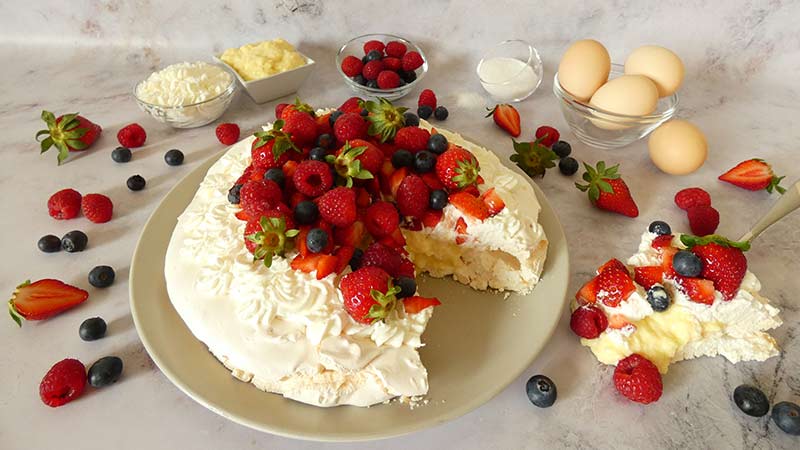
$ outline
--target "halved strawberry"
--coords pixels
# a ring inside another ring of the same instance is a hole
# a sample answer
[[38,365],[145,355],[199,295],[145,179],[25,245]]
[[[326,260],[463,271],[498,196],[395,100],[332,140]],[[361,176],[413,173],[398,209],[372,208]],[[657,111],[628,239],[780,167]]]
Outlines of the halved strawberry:
[[54,279],[44,279],[31,283],[29,279],[17,287],[8,303],[9,312],[13,320],[21,327],[23,320],[43,320],[65,311],[85,301],[89,295],[87,291],[64,283]]
[[597,278],[595,277],[590,280],[583,285],[577,293],[575,297],[579,304],[583,305],[597,302],[598,287]]
[[492,117],[494,121],[499,127],[507,132],[514,137],[518,137],[521,133],[520,116],[517,110],[512,106],[508,104],[499,104],[489,111],[486,117]]
[[306,273],[310,273],[317,269],[317,265],[322,255],[314,254],[308,254],[308,256],[298,255],[291,261],[290,265],[292,269],[300,271]]
[[431,298],[419,296],[411,296],[403,299],[403,303],[404,309],[407,314],[414,314],[418,313],[426,308],[441,305],[441,302],[436,298]]
[[486,204],[489,214],[489,216],[493,216],[499,213],[505,208],[505,204],[501,197],[496,192],[494,186],[487,191],[480,197],[482,201]]
[[599,274],[605,271],[613,268],[614,269],[627,272],[628,270],[626,266],[622,262],[615,258],[612,258],[598,268],[597,273]]
[[457,221],[455,226],[455,230],[457,234],[456,239],[456,244],[460,245],[467,241],[465,236],[468,234],[467,229],[467,225],[463,218],[459,217]]
[[653,285],[663,283],[663,268],[660,266],[643,266],[634,268],[634,281],[646,289],[650,289]]
[[355,247],[351,246],[342,246],[334,251],[334,255],[337,259],[336,272],[340,273],[347,267],[355,252]]
[[599,273],[597,277],[598,299],[608,306],[615,307],[628,298],[636,289],[634,284],[627,269],[622,269],[615,264],[612,265]]
[[651,243],[651,247],[656,249],[660,249],[671,245],[673,238],[674,237],[670,234],[666,235],[660,235],[654,238]]
[[356,247],[360,246],[366,234],[366,225],[361,221],[357,220],[354,223],[347,227],[342,228],[338,227],[334,231],[334,239],[336,243],[345,246],[349,246]]
[[770,193],[777,191],[782,194],[786,191],[780,184],[781,180],[785,177],[779,177],[775,176],[772,167],[762,159],[751,159],[742,162],[717,178],[724,181],[745,189],[755,191],[762,190],[766,190]]
[[423,215],[421,220],[424,227],[432,228],[436,226],[441,220],[443,216],[442,211],[428,210]]
[[678,249],[674,247],[664,247],[662,250],[661,265],[663,272],[664,278],[674,278],[677,274],[673,267],[673,260],[675,255],[678,251]]
[[618,314],[613,314],[608,316],[608,327],[615,329],[620,329],[632,324],[628,321],[624,315]]
[[323,254],[319,255],[319,259],[316,266],[316,279],[320,280],[331,274],[335,272],[338,266],[339,261],[336,256]]
[[393,172],[389,178],[387,182],[388,194],[391,194],[392,197],[396,197],[399,187],[403,180],[408,174],[408,170],[406,167],[402,167]]
[[466,215],[481,221],[489,217],[489,210],[486,204],[482,200],[475,196],[466,192],[457,192],[449,196],[449,203],[454,206]]
[[252,220],[253,218],[243,210],[241,210],[235,213],[235,217],[239,220],[248,222]]
[[683,292],[694,302],[710,305],[714,303],[714,286],[713,281],[697,278],[682,277],[676,274],[675,278],[677,283]]

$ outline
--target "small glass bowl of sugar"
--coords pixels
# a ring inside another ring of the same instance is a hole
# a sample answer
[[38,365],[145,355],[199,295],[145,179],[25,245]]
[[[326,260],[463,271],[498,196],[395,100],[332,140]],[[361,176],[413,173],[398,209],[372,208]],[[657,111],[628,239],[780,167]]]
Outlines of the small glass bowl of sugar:
[[525,41],[514,39],[500,42],[488,50],[477,66],[476,72],[483,87],[495,101],[504,103],[519,102],[530,96],[540,85],[543,74],[543,67],[541,59],[536,49]]

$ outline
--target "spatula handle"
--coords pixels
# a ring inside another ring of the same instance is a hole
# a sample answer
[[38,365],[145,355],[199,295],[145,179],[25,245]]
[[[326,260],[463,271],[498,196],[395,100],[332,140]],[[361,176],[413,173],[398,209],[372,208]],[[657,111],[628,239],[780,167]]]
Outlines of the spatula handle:
[[739,241],[750,241],[756,238],[765,230],[772,225],[780,220],[787,215],[800,207],[800,181],[798,181],[789,188],[773,206]]

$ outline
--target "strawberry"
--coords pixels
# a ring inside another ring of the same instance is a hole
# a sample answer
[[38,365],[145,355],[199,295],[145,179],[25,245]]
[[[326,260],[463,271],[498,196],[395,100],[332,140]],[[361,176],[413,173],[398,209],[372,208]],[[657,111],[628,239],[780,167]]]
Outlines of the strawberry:
[[85,301],[89,295],[85,290],[69,285],[54,279],[44,279],[31,283],[29,279],[17,287],[8,303],[9,312],[13,320],[21,327],[23,320],[43,320],[58,314],[76,306]]
[[397,300],[396,295],[400,292],[400,288],[393,285],[389,274],[377,267],[364,267],[344,276],[339,284],[343,296],[345,309],[354,320],[361,323],[370,324],[377,320],[384,320],[394,308]]
[[682,291],[694,302],[708,305],[712,305],[714,301],[714,284],[712,281],[698,278],[683,277],[676,275],[675,280]]
[[598,274],[596,283],[598,291],[597,298],[606,305],[611,307],[615,307],[628,298],[636,289],[634,284],[627,269],[623,269],[616,265],[613,265],[606,268]]
[[691,251],[700,258],[703,263],[703,269],[700,276],[705,279],[712,281],[715,289],[721,292],[725,300],[731,300],[736,294],[747,271],[747,260],[743,251],[749,248],[749,242],[733,242],[718,236],[709,236],[701,238],[685,235],[681,239],[683,243],[690,247]]
[[455,146],[450,148],[440,155],[437,159],[435,167],[435,171],[439,179],[448,190],[454,191],[462,189],[468,186],[475,185],[480,170],[478,161],[472,153],[460,147]]
[[714,208],[710,206],[696,206],[688,208],[687,215],[692,233],[699,236],[705,236],[714,234],[720,222],[720,216],[718,211]]
[[613,375],[614,385],[618,392],[630,400],[644,404],[648,404],[656,401],[661,397],[663,389],[663,385],[660,373],[655,365],[644,357],[634,353],[618,362]]
[[113,203],[106,195],[96,194],[88,194],[83,197],[81,201],[81,209],[85,217],[94,223],[105,223],[111,220],[113,213]]
[[385,51],[386,55],[397,58],[401,58],[407,51],[407,46],[403,43],[399,41],[391,41],[386,44]]
[[403,252],[405,251],[403,248],[406,243],[405,239],[399,227],[390,234],[384,237],[379,240],[380,243],[386,246]]
[[627,268],[622,262],[615,258],[612,258],[597,269],[597,275],[609,269],[621,270],[622,271],[627,271]]
[[675,255],[678,251],[678,249],[674,247],[668,246],[661,249],[661,265],[663,272],[665,278],[674,278],[677,274],[673,267],[673,260]]
[[[368,101],[363,104],[369,113],[367,119],[370,124],[368,134],[376,137],[383,143],[390,141],[396,138],[397,132],[405,126],[405,121],[404,114],[408,108],[402,107],[396,107],[386,99],[381,98],[376,101]],[[391,75],[384,75],[382,71],[381,76],[385,78]],[[390,89],[387,87],[380,87],[383,89]],[[381,81],[379,76],[379,87]]]
[[426,149],[430,134],[427,130],[414,126],[409,126],[398,129],[394,138],[394,143],[398,148],[407,150],[413,153]]
[[554,128],[549,126],[541,126],[536,130],[535,135],[536,139],[540,140],[541,144],[549,148],[560,139],[560,135],[558,131]]
[[346,100],[338,109],[340,111],[344,113],[354,113],[359,114],[363,107],[363,102],[364,102],[361,98],[357,97],[351,97]]
[[300,154],[300,149],[296,146],[288,134],[283,129],[285,122],[282,120],[277,120],[273,125],[272,129],[265,131],[261,131],[254,134],[256,138],[251,145],[252,164],[256,167],[267,169],[275,167],[282,167],[289,159],[289,155],[285,154],[290,150]]
[[263,260],[265,267],[270,267],[274,256],[283,256],[286,248],[287,239],[292,238],[298,235],[299,231],[295,229],[291,229],[287,224],[287,220],[285,215],[276,211],[272,211],[266,213],[258,218],[248,222],[245,228],[244,237],[247,249],[254,255],[254,261]]
[[81,210],[81,205],[82,197],[80,193],[73,189],[62,189],[51,196],[47,201],[48,212],[50,216],[57,220],[62,220],[71,219],[77,217]]
[[418,100],[418,106],[429,106],[433,110],[435,110],[437,105],[437,99],[435,93],[429,89],[424,89],[420,94]]
[[292,269],[307,273],[316,272],[315,278],[318,280],[322,279],[331,274],[334,273],[338,264],[338,260],[336,256],[324,254],[311,254],[306,256],[298,255],[293,259],[290,265]]
[[341,246],[334,251],[333,256],[335,256],[337,260],[337,263],[335,271],[338,273],[342,273],[349,263],[355,253],[356,248],[352,246]]
[[614,329],[621,329],[632,324],[628,321],[624,315],[618,314],[613,314],[608,317],[608,327]]
[[584,305],[574,310],[570,319],[570,327],[573,332],[580,337],[586,339],[594,339],[598,337],[605,331],[609,324],[608,319],[603,311],[599,307],[592,305]]
[[537,140],[533,142],[518,142],[513,139],[513,147],[515,153],[510,156],[510,160],[526,173],[529,177],[533,178],[538,176],[543,177],[548,169],[555,167],[558,157],[554,151],[547,147],[541,144],[541,140]]
[[438,224],[442,219],[443,215],[442,211],[428,210],[423,215],[421,219],[422,225],[427,228],[433,228],[438,225]]
[[517,110],[512,106],[508,104],[498,104],[492,109],[488,110],[489,112],[485,117],[492,117],[494,121],[499,127],[507,132],[514,137],[518,137],[521,133],[520,116]]
[[238,125],[234,123],[221,123],[216,127],[215,132],[216,136],[220,143],[224,145],[232,145],[236,143],[239,139],[240,135],[240,129]]
[[376,238],[380,238],[390,234],[399,226],[399,215],[395,206],[388,202],[380,201],[369,206],[366,211],[365,216],[365,225],[370,234]]
[[336,272],[339,265],[339,259],[337,256],[325,254],[318,255],[319,259],[316,266],[316,279],[320,280]]
[[448,199],[449,203],[455,207],[465,215],[481,221],[489,217],[490,213],[486,203],[479,198],[467,192],[457,192],[450,195]]
[[59,150],[57,159],[59,166],[68,156],[69,152],[86,150],[98,139],[102,130],[100,126],[95,124],[77,113],[62,115],[57,118],[50,111],[42,111],[41,118],[47,124],[47,129],[41,130],[36,133],[36,140],[39,141],[41,136],[47,136],[39,142],[42,154],[54,146]]
[[695,187],[684,189],[676,193],[674,199],[675,204],[681,209],[688,211],[689,208],[697,206],[711,206],[711,198],[709,193],[700,188]]
[[[276,117],[285,121],[288,117],[290,115],[295,112],[300,112],[305,113],[311,116],[311,117],[315,117],[315,112],[313,107],[308,104],[303,102],[299,98],[295,97],[295,103],[286,105],[285,107],[281,109],[280,114],[281,115]],[[277,113],[277,106],[276,111]]]
[[368,180],[374,178],[383,162],[383,153],[376,147],[369,142],[358,139],[354,139],[345,143],[344,146],[337,151],[336,156],[327,154],[326,159],[333,167],[336,172],[345,182],[345,187],[353,187],[353,179],[364,180]]
[[417,296],[412,296],[403,299],[403,303],[404,309],[407,314],[416,314],[429,307],[433,307],[441,305],[441,302],[436,298],[432,298]]
[[498,214],[505,208],[505,204],[501,197],[496,192],[494,187],[492,187],[483,194],[482,194],[480,198],[486,205],[488,210],[489,216],[493,216]]
[[280,103],[275,106],[275,119],[277,120],[281,118],[283,110],[290,105],[287,103]]
[[643,266],[634,268],[634,281],[648,291],[653,286],[657,284],[663,283],[663,268],[660,266]]
[[392,173],[387,180],[385,193],[389,194],[393,197],[397,198],[397,192],[401,183],[408,175],[408,168],[402,167]]
[[334,135],[339,142],[343,143],[350,140],[357,139],[363,139],[366,137],[369,126],[368,122],[358,113],[344,113],[336,120],[333,126]]
[[673,235],[669,234],[670,235],[660,235],[655,237],[651,243],[651,247],[656,249],[660,249],[670,246],[673,239]]
[[330,189],[333,184],[333,176],[330,170],[330,166],[324,162],[311,160],[305,160],[298,164],[292,176],[292,181],[296,189],[301,193],[310,197],[317,197],[323,194]]
[[576,294],[575,298],[578,303],[582,305],[594,303],[597,301],[598,288],[598,284],[597,277],[590,280],[584,284]]
[[357,217],[356,197],[355,193],[352,189],[344,187],[337,187],[325,193],[316,200],[319,211],[320,217],[327,222],[338,227],[348,227],[356,221]]
[[455,241],[457,245],[461,245],[466,242],[467,238],[466,237],[468,234],[467,229],[468,227],[463,217],[459,217],[456,222],[455,231],[457,234]]
[[786,191],[780,184],[781,180],[786,177],[776,177],[771,166],[762,159],[751,159],[742,162],[717,178],[720,180],[751,191],[765,190],[770,193],[776,191],[782,194]]
[[618,172],[619,164],[606,169],[605,162],[599,161],[596,168],[594,168],[584,163],[585,171],[582,177],[588,184],[575,184],[578,189],[588,193],[590,201],[598,208],[631,217],[637,217],[639,213],[638,208],[630,193],[629,189],[624,181],[620,176]]
[[[317,136],[327,134],[332,137],[333,135],[333,130],[332,126],[330,122],[330,117],[333,113],[326,113],[326,114],[319,116],[315,118],[317,128],[316,132]],[[326,144],[321,146],[325,148],[329,148]]]
[[429,202],[430,190],[422,179],[416,175],[409,175],[403,179],[398,188],[396,195],[396,200],[397,208],[401,215],[419,218],[427,211]]
[[437,175],[433,172],[427,172],[419,175],[423,180],[430,190],[444,190],[444,185],[439,179]]
[[293,142],[300,147],[311,145],[316,141],[317,135],[317,124],[314,118],[309,114],[296,111],[287,115],[284,110],[285,122],[281,130],[288,134]]
[[352,55],[344,57],[340,66],[343,73],[349,77],[354,77],[361,74],[363,67],[363,63],[360,58]]

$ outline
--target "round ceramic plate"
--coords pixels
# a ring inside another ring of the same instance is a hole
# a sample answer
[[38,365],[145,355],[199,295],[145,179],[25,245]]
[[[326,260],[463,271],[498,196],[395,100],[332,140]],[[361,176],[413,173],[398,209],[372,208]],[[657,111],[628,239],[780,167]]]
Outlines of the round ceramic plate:
[[450,279],[421,278],[419,287],[423,295],[442,297],[443,305],[438,307],[423,336],[424,346],[419,353],[429,373],[428,402],[412,410],[409,405],[396,402],[365,408],[347,406],[319,408],[260,391],[250,384],[239,381],[191,333],[173,307],[167,293],[164,275],[164,262],[167,247],[178,217],[190,202],[210,166],[220,157],[222,152],[191,172],[168,193],[145,225],[133,257],[130,272],[130,296],[132,316],[144,346],[161,371],[177,386],[196,401],[222,416],[249,427],[284,436],[323,441],[370,440],[390,437],[437,425],[460,416],[482,405],[504,389],[526,369],[548,341],[564,309],[569,275],[568,252],[562,227],[539,187],[533,185],[542,209],[539,219],[549,240],[549,249],[542,280],[530,294],[525,296],[475,291]]

